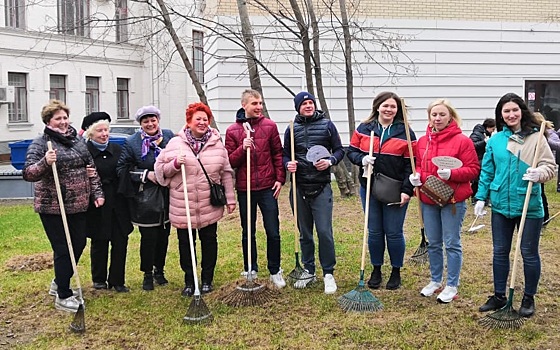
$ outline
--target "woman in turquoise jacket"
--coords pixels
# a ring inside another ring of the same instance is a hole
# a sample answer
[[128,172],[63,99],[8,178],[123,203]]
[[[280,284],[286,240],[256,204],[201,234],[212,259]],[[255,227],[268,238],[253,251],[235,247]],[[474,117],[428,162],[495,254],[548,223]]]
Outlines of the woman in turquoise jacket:
[[[489,139],[482,163],[478,190],[475,196],[477,200],[474,210],[475,215],[483,215],[485,200],[491,199],[492,207],[492,218],[494,296],[490,296],[485,304],[478,309],[482,312],[497,310],[506,305],[506,286],[510,267],[509,258],[514,229],[520,222],[527,188],[529,181],[543,183],[554,177],[556,167],[551,149],[544,139],[540,144],[540,148],[536,150],[540,124],[521,97],[513,93],[508,93],[499,100],[495,110],[496,124],[498,133]],[[541,186],[533,186],[521,241],[521,251],[525,281],[524,294],[519,311],[520,316],[529,317],[535,313],[534,297],[536,293],[541,271],[541,265],[538,247],[544,212],[541,196]],[[537,166],[533,169],[531,165],[535,155],[537,159]]]

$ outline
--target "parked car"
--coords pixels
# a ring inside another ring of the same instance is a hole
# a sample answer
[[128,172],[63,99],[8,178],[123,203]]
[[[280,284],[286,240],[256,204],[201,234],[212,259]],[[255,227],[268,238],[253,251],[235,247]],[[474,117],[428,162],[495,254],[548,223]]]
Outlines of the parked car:
[[110,141],[123,145],[125,141],[128,136],[132,135],[138,131],[139,127],[138,125],[111,125],[110,128]]

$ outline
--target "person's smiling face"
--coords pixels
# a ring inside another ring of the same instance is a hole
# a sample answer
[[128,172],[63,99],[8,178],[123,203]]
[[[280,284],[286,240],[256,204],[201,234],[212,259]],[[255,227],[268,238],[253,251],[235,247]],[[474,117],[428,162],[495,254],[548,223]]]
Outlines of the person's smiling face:
[[53,113],[53,115],[47,124],[50,128],[55,130],[61,133],[65,133],[68,131],[69,123],[69,119],[68,115],[65,111],[61,109]]
[[187,125],[191,131],[195,138],[199,138],[203,136],[207,131],[209,127],[209,119],[207,115],[204,111],[196,111]]
[[156,116],[152,115],[147,115],[149,116],[144,116],[140,121],[140,125],[141,127],[147,135],[152,136],[156,134],[159,130],[159,120]]
[[502,107],[501,113],[505,123],[511,130],[516,131],[521,128],[521,122],[522,114],[521,109],[517,103],[513,102],[506,102]]
[[385,126],[392,124],[393,121],[398,111],[398,107],[397,103],[394,98],[390,98],[380,103],[378,110],[379,114],[378,119],[379,123]]

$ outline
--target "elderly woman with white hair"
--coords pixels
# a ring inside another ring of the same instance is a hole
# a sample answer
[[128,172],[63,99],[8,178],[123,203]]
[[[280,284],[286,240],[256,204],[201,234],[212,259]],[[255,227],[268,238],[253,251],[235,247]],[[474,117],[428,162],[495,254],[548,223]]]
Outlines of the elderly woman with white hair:
[[[100,208],[90,205],[87,214],[87,223],[86,234],[91,240],[90,250],[91,260],[91,271],[94,289],[110,289],[114,288],[116,292],[123,293],[129,292],[129,288],[125,284],[125,271],[128,240],[128,236],[133,230],[125,197],[117,193],[118,186],[117,163],[122,152],[121,146],[117,143],[109,142],[109,130],[111,118],[106,112],[94,112],[84,117],[82,124],[83,135],[86,140],[88,149],[94,161],[95,167],[88,167],[88,176],[99,175],[102,183],[102,188],[105,195],[105,204]],[[110,264],[108,268],[109,252],[110,245]]]
[[126,139],[117,167],[117,172],[120,179],[119,191],[129,198],[131,222],[139,227],[141,237],[140,248],[140,270],[144,272],[143,289],[149,291],[154,290],[154,281],[159,285],[166,285],[168,282],[164,275],[164,271],[171,225],[169,223],[169,189],[159,184],[155,176],[154,167],[156,159],[174,135],[173,131],[160,128],[160,110],[154,106],[143,106],[137,112],[135,118],[140,125],[140,130]]

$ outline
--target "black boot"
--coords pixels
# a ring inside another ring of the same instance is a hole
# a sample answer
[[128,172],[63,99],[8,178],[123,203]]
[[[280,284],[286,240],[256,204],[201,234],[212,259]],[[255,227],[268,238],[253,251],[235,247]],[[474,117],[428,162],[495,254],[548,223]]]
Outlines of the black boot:
[[400,268],[396,267],[393,267],[391,273],[390,278],[386,286],[386,289],[391,290],[395,290],[401,287],[401,283]]
[[148,272],[144,273],[143,285],[142,286],[143,290],[149,291],[154,290],[154,286],[153,281],[154,277],[152,273],[151,272]]
[[486,312],[491,311],[498,310],[502,308],[506,305],[507,301],[505,294],[495,294],[493,295],[488,297],[488,299],[485,304],[478,308],[480,312]]
[[367,283],[369,288],[376,289],[380,287],[382,281],[381,266],[374,266],[374,270],[371,274],[370,278]]
[[155,268],[154,271],[154,278],[157,284],[160,285],[166,285],[168,284],[168,280],[165,278],[163,269],[160,270],[160,269]]
[[530,317],[534,314],[535,310],[534,296],[529,296],[531,295],[524,294],[519,311],[519,315],[525,317]]

